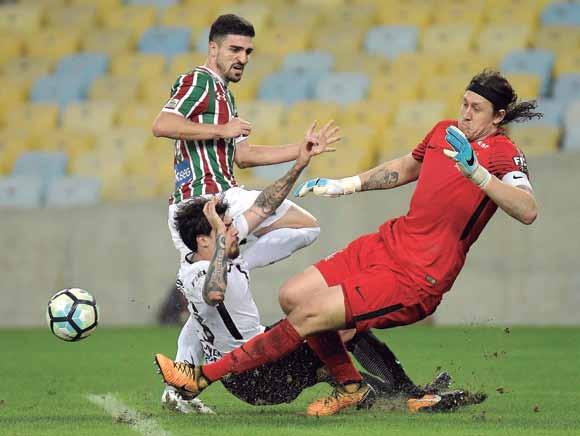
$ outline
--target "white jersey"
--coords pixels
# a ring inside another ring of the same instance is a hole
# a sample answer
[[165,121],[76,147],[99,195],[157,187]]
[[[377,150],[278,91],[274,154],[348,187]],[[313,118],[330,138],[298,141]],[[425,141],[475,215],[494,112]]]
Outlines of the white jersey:
[[248,340],[258,334],[262,333],[265,329],[260,320],[259,312],[249,288],[249,272],[242,259],[237,259],[235,263],[228,261],[227,286],[224,302],[214,306],[209,305],[203,300],[202,292],[210,261],[198,261],[192,264],[183,261],[178,274],[177,286],[186,297],[188,301],[188,306],[196,328],[206,362],[213,362],[220,359],[224,354],[242,345]]

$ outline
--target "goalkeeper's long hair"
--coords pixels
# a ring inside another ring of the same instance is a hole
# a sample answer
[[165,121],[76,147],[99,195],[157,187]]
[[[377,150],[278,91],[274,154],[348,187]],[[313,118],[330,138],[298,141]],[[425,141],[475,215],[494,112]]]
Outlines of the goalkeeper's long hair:
[[470,90],[470,88],[488,89],[493,98],[485,97],[492,102],[495,114],[501,110],[505,110],[506,114],[500,124],[500,126],[513,122],[524,122],[536,118],[543,118],[543,113],[535,111],[537,104],[536,100],[524,101],[518,102],[518,96],[510,83],[502,74],[497,71],[486,69],[480,73],[473,77],[465,90]]
[[[181,238],[187,247],[193,252],[197,252],[197,236],[209,236],[212,229],[210,224],[204,214],[203,209],[205,205],[209,200],[208,198],[196,198],[179,205],[174,218],[174,222]],[[215,207],[216,211],[219,216],[223,216],[227,211],[229,206],[224,199],[220,199]]]

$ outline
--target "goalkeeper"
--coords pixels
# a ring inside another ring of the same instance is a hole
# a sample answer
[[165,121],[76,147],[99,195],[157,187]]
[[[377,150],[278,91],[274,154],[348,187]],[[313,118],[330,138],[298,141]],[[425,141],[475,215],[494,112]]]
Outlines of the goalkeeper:
[[[312,416],[332,415],[345,408],[364,404],[372,390],[353,365],[337,331],[354,327],[360,332],[375,328],[390,328],[414,323],[433,313],[463,267],[467,253],[498,208],[524,224],[532,224],[537,217],[537,206],[529,179],[525,156],[504,133],[503,126],[514,121],[524,121],[542,115],[534,111],[536,102],[517,102],[517,95],[508,81],[500,73],[486,70],[472,78],[465,90],[458,120],[447,120],[438,122],[410,154],[383,164],[358,176],[337,181],[322,179],[308,182],[297,190],[297,195],[302,196],[311,191],[321,195],[340,195],[357,191],[390,189],[415,181],[417,182],[407,215],[386,221],[377,231],[354,240],[344,249],[310,267],[285,283],[280,292],[280,302],[287,318],[266,332],[256,336],[218,361],[198,367],[179,366],[160,354],[155,357],[166,381],[196,393],[228,374],[237,374],[280,359],[300,346],[305,339],[338,383],[333,393],[310,404],[306,412]],[[412,401],[418,408],[428,407],[440,400],[435,397]]]

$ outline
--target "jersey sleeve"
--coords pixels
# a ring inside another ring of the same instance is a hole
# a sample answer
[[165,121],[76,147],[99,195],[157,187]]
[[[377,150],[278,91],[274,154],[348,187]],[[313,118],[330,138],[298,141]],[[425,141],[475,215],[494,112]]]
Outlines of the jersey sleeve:
[[412,156],[416,161],[423,162],[427,146],[430,142],[433,136],[435,131],[439,128],[445,128],[452,123],[449,121],[440,121],[433,127],[423,139],[412,151]]
[[505,175],[514,172],[523,173],[529,179],[529,174],[526,159],[524,153],[506,137],[500,137],[497,142],[493,145],[494,149],[489,162],[487,170],[500,179],[503,179]]
[[171,96],[161,111],[177,114],[187,118],[203,112],[207,104],[206,99],[207,101],[209,83],[203,73],[195,72],[189,74],[180,76],[172,87]]
[[200,301],[202,298],[202,293],[205,280],[210,262],[208,261],[198,261],[193,264],[183,265],[180,269],[178,276],[178,280],[181,284],[182,288],[181,290],[185,297],[190,301]]

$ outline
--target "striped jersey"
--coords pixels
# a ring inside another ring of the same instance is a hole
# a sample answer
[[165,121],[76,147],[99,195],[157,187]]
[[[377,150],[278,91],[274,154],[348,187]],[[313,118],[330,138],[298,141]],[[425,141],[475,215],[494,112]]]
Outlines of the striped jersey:
[[[174,147],[175,190],[170,199],[170,203],[177,204],[189,198],[206,194],[215,194],[237,185],[233,173],[234,156],[236,143],[244,137],[223,139],[191,141],[187,140],[175,140]],[[214,124],[225,124],[237,115],[235,100],[226,83],[215,72],[204,66],[199,66],[187,74],[180,75],[171,89],[171,96],[162,111],[176,114],[184,117],[195,123]]]

